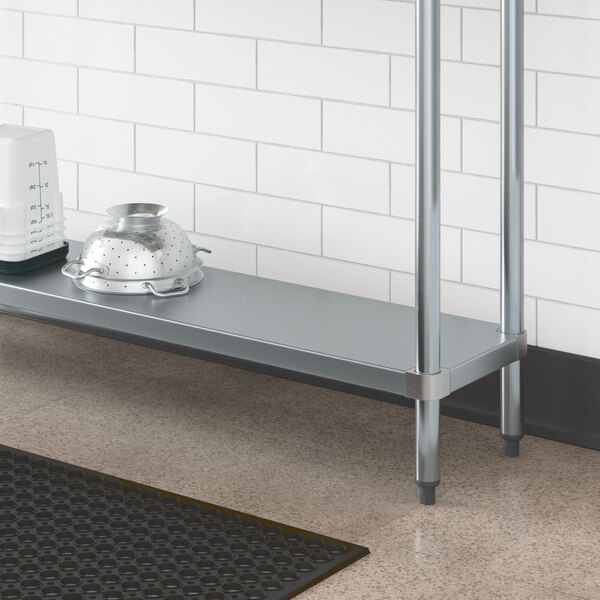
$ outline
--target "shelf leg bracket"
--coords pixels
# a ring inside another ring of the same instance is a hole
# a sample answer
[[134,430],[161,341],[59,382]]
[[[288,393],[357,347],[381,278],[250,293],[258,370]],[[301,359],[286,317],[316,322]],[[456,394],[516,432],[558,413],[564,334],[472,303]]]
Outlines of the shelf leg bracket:
[[426,402],[431,401],[440,400],[450,395],[451,391],[451,383],[450,370],[443,368],[436,374],[428,374],[418,373],[415,369],[405,372],[405,384],[406,388],[405,397]]

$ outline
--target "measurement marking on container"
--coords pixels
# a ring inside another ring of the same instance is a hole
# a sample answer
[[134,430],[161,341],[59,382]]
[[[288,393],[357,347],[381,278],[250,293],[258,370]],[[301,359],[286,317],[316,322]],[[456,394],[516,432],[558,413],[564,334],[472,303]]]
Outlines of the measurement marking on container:
[[43,221],[42,204],[42,195],[41,174],[41,163],[37,162],[38,168],[38,179],[39,197],[40,219],[40,221]]
[[30,219],[29,225],[33,226],[42,224],[45,220],[53,218],[54,214],[51,210],[51,204],[43,202],[43,190],[49,187],[49,181],[42,181],[41,167],[48,165],[47,160],[41,161],[29,162],[28,165],[31,168],[37,168],[37,183],[33,183],[29,185],[29,191],[35,191],[38,196],[36,204],[31,204],[29,208],[30,213],[39,213],[39,216]]

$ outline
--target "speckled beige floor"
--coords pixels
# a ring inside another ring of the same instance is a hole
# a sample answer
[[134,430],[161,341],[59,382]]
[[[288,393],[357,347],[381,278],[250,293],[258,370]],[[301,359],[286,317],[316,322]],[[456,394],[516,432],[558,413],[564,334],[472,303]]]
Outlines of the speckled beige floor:
[[492,599],[600,599],[600,453],[531,437],[525,439],[521,459],[505,459],[497,430],[445,417],[442,423],[442,482],[436,507],[420,507],[413,481],[413,410],[10,317],[0,315],[0,443],[52,457],[368,546],[372,554],[299,596],[304,600]]

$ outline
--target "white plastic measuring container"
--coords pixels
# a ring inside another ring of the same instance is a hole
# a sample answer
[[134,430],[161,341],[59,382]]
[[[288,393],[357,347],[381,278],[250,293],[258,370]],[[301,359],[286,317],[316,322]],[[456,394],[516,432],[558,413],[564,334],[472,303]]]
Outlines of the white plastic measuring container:
[[57,162],[54,135],[51,130],[11,125],[0,125],[0,260],[21,260],[52,250],[64,240],[64,223],[62,197],[59,188]]
[[27,244],[11,247],[8,249],[4,246],[0,246],[0,261],[6,261],[19,262],[59,248],[63,246],[63,241],[61,240],[42,243],[33,248]]

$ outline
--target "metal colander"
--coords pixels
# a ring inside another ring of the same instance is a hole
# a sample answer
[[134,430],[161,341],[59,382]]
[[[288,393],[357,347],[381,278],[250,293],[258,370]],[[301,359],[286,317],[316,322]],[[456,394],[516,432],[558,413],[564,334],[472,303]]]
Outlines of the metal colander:
[[111,218],[108,222],[99,226],[86,240],[79,259],[67,263],[61,271],[79,287],[99,292],[121,294],[152,294],[162,297],[176,296],[187,293],[190,287],[203,280],[201,268],[203,261],[196,256],[198,252],[211,252],[210,250],[193,245],[182,228],[170,220],[163,218],[168,209],[161,205],[142,203],[116,205],[107,211]]

